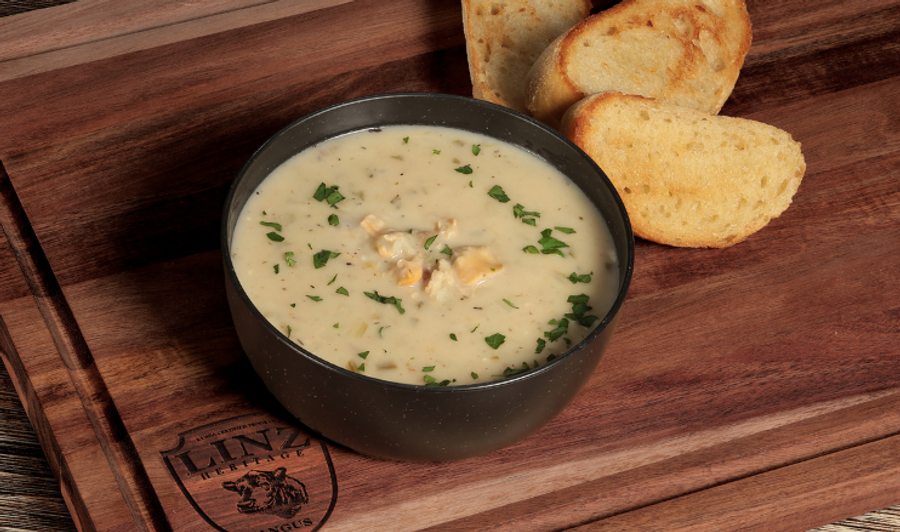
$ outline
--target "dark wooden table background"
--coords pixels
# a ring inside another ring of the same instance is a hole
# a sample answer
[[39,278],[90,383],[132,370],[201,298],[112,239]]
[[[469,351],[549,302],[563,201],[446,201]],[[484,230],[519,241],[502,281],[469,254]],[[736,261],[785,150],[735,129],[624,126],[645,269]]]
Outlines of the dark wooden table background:
[[[76,530],[62,497],[56,480],[45,458],[34,431],[23,409],[6,369],[0,364],[0,531],[43,531],[50,530],[61,531]],[[816,529],[821,532],[879,531],[900,531],[900,504]],[[68,3],[74,0],[0,0],[0,17],[11,16],[27,11]]]

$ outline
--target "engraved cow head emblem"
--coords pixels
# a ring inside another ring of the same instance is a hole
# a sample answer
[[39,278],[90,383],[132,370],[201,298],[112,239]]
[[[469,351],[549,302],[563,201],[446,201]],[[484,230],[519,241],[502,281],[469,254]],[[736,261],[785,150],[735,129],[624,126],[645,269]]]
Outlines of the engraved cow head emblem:
[[238,511],[243,514],[264,513],[275,515],[284,518],[292,518],[309,499],[304,483],[286,475],[286,468],[280,467],[273,471],[252,470],[235,481],[224,482],[223,486],[226,490],[233,491],[239,494],[241,498],[237,505]]

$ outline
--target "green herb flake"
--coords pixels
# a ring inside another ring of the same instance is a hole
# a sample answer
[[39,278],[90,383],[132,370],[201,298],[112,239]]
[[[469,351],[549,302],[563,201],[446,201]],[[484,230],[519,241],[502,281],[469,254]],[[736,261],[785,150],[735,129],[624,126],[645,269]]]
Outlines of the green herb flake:
[[456,168],[455,171],[460,173],[463,174],[468,175],[473,173],[473,169],[472,169],[470,164],[466,164],[466,165]]
[[458,339],[455,333],[450,333],[449,336],[450,339],[454,341],[458,341]]
[[273,231],[274,232],[268,232],[266,235],[270,240],[276,242],[280,242],[284,241],[284,237],[279,234],[278,233]]
[[478,156],[481,150],[480,146],[478,145],[473,145],[472,148],[472,153],[476,156]]
[[567,277],[567,279],[574,284],[580,283],[590,283],[591,281],[592,272],[588,274],[579,275],[574,272]]
[[336,281],[337,275],[336,273],[332,278],[327,284],[327,286],[329,286],[333,284]]
[[338,257],[341,253],[334,252],[327,250],[323,250],[313,255],[313,263],[315,268],[318,269],[323,267],[328,263],[329,259]]
[[358,369],[359,372],[365,372],[365,363],[363,363],[359,365],[357,369]]
[[333,214],[329,215],[328,220],[329,225],[334,226],[338,226],[340,223],[339,218],[336,214]]
[[468,184],[470,188],[473,188],[473,182],[470,180]]
[[378,333],[379,338],[383,338],[383,331],[391,326],[383,326],[379,328]]
[[571,228],[557,226],[553,228],[565,234],[573,234],[577,232]]
[[425,250],[426,249],[427,251],[434,242],[438,235],[433,235],[433,236],[427,239],[424,245]]
[[284,256],[286,264],[291,267],[295,265],[297,261],[293,258],[294,256],[294,252],[285,252]]
[[422,368],[422,372],[431,372],[435,370],[436,366],[427,366]]
[[537,341],[536,349],[535,350],[535,354],[539,354],[543,351],[546,346],[546,341],[542,338],[538,338]]
[[523,248],[523,251],[530,254],[539,254],[540,252],[537,247],[533,246],[534,245],[530,245]]
[[550,229],[546,229],[541,232],[542,238],[537,242],[542,246],[541,253],[546,254],[557,254],[561,256],[564,256],[561,249],[569,246],[567,244],[551,236],[552,230]]
[[346,198],[338,191],[339,187],[335,185],[331,186],[327,186],[321,182],[313,196],[314,199],[320,202],[325,201],[332,207],[337,208],[336,204]]
[[433,154],[438,155],[442,152],[441,151],[437,149],[433,149]]
[[471,372],[470,374],[473,380],[477,380],[478,378],[478,374],[474,372]]
[[365,351],[363,352],[357,353],[357,357],[358,356],[363,359],[365,359],[368,357],[369,353],[369,351]]
[[335,323],[334,325],[333,323],[333,328],[337,328],[335,329],[339,328],[339,323]]
[[259,224],[265,226],[270,227],[274,229],[279,232],[282,231],[282,226],[278,223],[272,222],[260,221]]
[[595,321],[599,319],[597,316],[587,314],[588,311],[592,310],[592,307],[588,305],[589,297],[585,293],[568,297],[567,301],[572,304],[572,312],[565,315],[568,319],[573,320],[585,327],[589,327],[593,325]]
[[444,248],[439,252],[446,255],[452,255],[453,252],[451,248],[445,244]]
[[336,293],[339,294],[347,296],[349,296],[349,292],[342,286],[335,290]]
[[289,305],[293,308],[297,307],[296,306],[296,303],[292,303]]
[[436,379],[432,376],[430,375],[424,375],[423,378],[424,382],[428,385],[431,385],[436,383]]
[[479,324],[475,326],[470,332],[473,333],[480,327],[480,324]]
[[502,203],[506,203],[510,201],[509,197],[505,193],[503,189],[499,185],[495,185],[488,191],[488,195],[493,198]]
[[306,295],[306,297],[314,301],[318,302],[322,301],[322,298],[318,296],[312,295]]
[[504,302],[511,307],[515,309],[516,309],[520,308],[518,307],[510,301],[509,300],[504,298],[503,301]]
[[287,333],[287,337],[290,338],[292,331],[292,329],[290,325],[287,325],[286,328]]
[[558,320],[551,320],[550,325],[556,325],[556,328],[550,331],[545,331],[544,335],[548,340],[552,342],[556,341],[565,335],[568,331],[569,320],[565,318],[562,318]]
[[366,296],[373,300],[383,304],[394,305],[397,309],[400,314],[404,314],[405,312],[401,305],[401,299],[391,296],[385,296],[379,295],[377,291],[372,293],[368,292],[363,292]]
[[[526,211],[523,205],[517,203],[513,208],[513,213],[515,218],[539,218],[541,213],[534,211]],[[526,222],[523,220],[524,224],[529,222]],[[531,224],[533,225],[533,220]]]
[[409,137],[407,136],[402,139],[404,144],[407,144],[409,141]]
[[505,336],[499,333],[495,334],[487,337],[486,336],[485,341],[491,348],[495,350],[499,348],[505,341]]
[[279,264],[275,264],[273,267],[274,273],[277,274],[279,273]]

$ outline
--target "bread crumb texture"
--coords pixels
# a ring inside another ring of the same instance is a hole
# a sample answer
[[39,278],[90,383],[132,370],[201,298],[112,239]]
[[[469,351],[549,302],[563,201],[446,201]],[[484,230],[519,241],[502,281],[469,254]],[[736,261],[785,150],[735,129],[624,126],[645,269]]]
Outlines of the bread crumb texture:
[[518,0],[502,1],[480,0],[462,0],[464,29],[466,36],[468,59],[474,97],[509,107],[522,112],[526,112],[525,99],[528,72],[541,52],[557,37],[588,16],[591,8],[591,2],[587,0]]
[[614,93],[604,93],[585,98],[566,113],[562,132],[588,153],[606,173],[623,199],[636,236],[663,244],[686,247],[727,247],[742,241],[787,209],[802,180],[806,166],[799,144],[787,132],[766,124],[746,119],[709,115],[701,111],[665,104],[651,99]]
[[527,105],[533,116],[555,127],[564,112],[583,96],[606,91],[615,91],[646,96],[665,102],[717,114],[732,92],[752,40],[750,19],[743,0],[625,0],[619,4],[587,18],[556,41],[530,72]]

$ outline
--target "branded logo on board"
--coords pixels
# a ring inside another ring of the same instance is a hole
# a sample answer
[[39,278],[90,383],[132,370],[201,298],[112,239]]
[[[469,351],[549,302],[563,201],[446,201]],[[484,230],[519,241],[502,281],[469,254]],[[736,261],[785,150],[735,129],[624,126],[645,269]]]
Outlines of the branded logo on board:
[[161,453],[167,468],[185,496],[200,516],[217,530],[225,532],[277,530],[281,532],[296,530],[312,531],[320,529],[331,514],[337,499],[337,485],[335,472],[326,444],[297,428],[266,415],[245,415],[207,425],[179,434],[177,447]]

